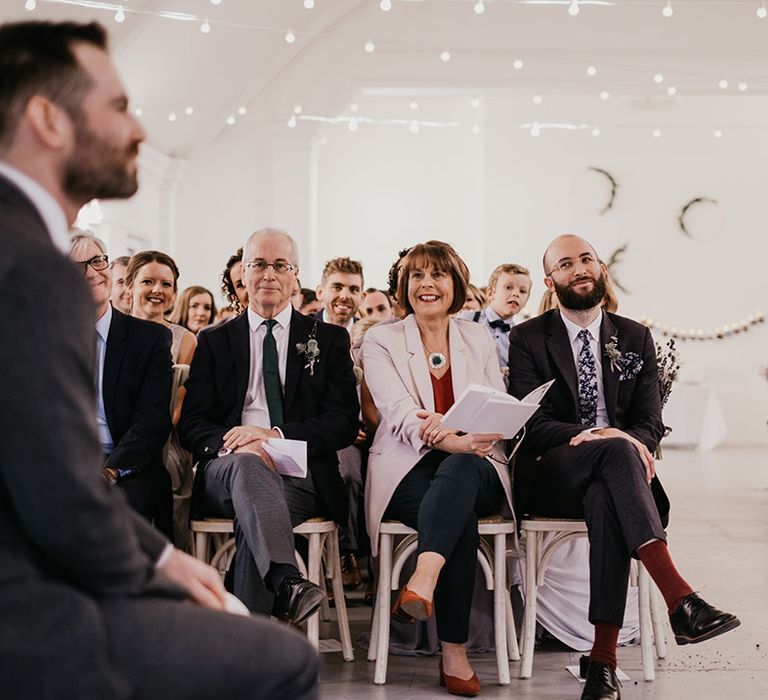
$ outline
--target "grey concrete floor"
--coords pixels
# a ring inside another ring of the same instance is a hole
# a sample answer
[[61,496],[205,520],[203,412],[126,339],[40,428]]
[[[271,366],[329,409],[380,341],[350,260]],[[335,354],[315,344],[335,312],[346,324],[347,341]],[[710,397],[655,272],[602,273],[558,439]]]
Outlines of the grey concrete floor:
[[[668,545],[680,571],[708,602],[739,615],[743,626],[720,638],[694,646],[677,647],[670,636],[667,659],[657,661],[656,681],[643,682],[639,646],[619,649],[619,665],[632,679],[622,686],[624,700],[693,698],[726,700],[768,698],[768,494],[768,449],[720,449],[708,453],[667,449],[657,469],[673,504]],[[373,686],[373,664],[366,661],[366,651],[355,647],[355,662],[345,664],[338,653],[322,653],[320,680],[320,697],[328,700],[430,698],[450,697],[437,683],[438,657],[390,657],[387,685]],[[547,700],[580,698],[580,685],[564,668],[578,662],[578,654],[555,648],[536,650],[532,679],[519,680],[519,662],[511,662],[512,685],[498,687],[494,654],[475,655],[471,660],[482,684],[481,697]],[[356,639],[368,629],[370,608],[352,607],[352,639]]]

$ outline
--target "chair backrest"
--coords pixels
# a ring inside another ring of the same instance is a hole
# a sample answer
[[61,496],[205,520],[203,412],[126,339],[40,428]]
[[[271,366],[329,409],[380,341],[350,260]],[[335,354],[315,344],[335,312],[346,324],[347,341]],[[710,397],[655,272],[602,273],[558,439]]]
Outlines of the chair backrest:
[[189,375],[190,366],[186,364],[174,364],[173,367],[174,374],[173,379],[170,403],[170,410],[173,415],[176,404],[176,400],[179,388],[184,385]]

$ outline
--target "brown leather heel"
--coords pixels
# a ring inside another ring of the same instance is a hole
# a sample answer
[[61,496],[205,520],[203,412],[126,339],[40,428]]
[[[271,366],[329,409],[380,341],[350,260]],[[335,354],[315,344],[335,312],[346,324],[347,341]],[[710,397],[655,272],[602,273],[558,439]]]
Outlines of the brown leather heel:
[[415,620],[426,620],[430,618],[432,614],[432,603],[414,592],[403,587],[399,594],[392,611],[392,615],[397,619],[407,623],[411,623]]
[[439,665],[440,685],[446,687],[449,693],[460,696],[469,697],[473,697],[479,694],[481,686],[478,678],[476,674],[467,680],[445,674],[443,670],[442,659],[440,659]]

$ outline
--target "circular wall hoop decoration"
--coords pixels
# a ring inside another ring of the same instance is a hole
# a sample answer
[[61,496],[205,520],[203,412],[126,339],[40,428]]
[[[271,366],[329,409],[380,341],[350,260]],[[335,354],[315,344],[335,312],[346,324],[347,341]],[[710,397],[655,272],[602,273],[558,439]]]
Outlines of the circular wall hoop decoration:
[[711,197],[701,196],[692,199],[683,206],[678,217],[678,225],[683,234],[692,239],[705,240],[712,240],[721,234],[724,226],[724,216],[717,200]]
[[578,202],[588,211],[596,211],[602,216],[614,207],[617,195],[618,184],[615,178],[605,169],[594,166],[589,166],[577,176],[574,186],[575,194]]

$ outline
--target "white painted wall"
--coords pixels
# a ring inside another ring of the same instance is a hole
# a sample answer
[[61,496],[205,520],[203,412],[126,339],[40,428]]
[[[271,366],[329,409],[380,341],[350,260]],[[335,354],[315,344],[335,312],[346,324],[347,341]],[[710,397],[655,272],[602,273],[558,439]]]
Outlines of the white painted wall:
[[[239,126],[227,131],[189,164],[177,196],[177,243],[172,251],[182,268],[183,284],[201,283],[216,289],[223,262],[251,230],[267,225],[283,226],[298,238],[302,253],[302,283],[315,285],[325,259],[345,254],[364,261],[367,283],[381,285],[398,248],[433,237],[451,241],[468,262],[476,282],[482,285],[495,264],[512,260],[530,266],[534,275],[534,293],[529,308],[535,311],[543,286],[539,260],[546,243],[560,232],[575,231],[592,240],[603,257],[628,241],[631,247],[617,274],[632,292],[620,295],[621,312],[632,317],[650,316],[669,325],[685,328],[714,328],[768,308],[765,262],[768,258],[766,186],[767,133],[755,115],[766,114],[766,98],[745,97],[739,118],[725,112],[716,99],[679,101],[673,113],[656,113],[624,103],[597,104],[593,97],[558,104],[555,97],[545,99],[535,118],[601,124],[600,139],[583,132],[545,131],[536,139],[517,126],[532,116],[531,102],[497,96],[470,117],[483,127],[478,137],[470,133],[465,97],[440,103],[441,117],[462,119],[463,128],[410,132],[404,127],[362,125],[356,133],[338,125],[310,135],[302,126],[279,137],[256,127]],[[758,374],[768,363],[768,323],[742,336],[722,341],[681,344],[685,376],[714,383],[725,410],[731,444],[766,444],[768,409],[768,383]],[[689,239],[677,228],[677,217],[684,202],[701,195],[717,198],[720,209],[690,219],[708,240]],[[598,213],[603,185],[585,173],[590,164],[609,170],[620,184],[614,208],[603,216]],[[660,140],[649,135],[659,115],[667,125]],[[714,124],[726,131],[722,140],[711,137]]]

